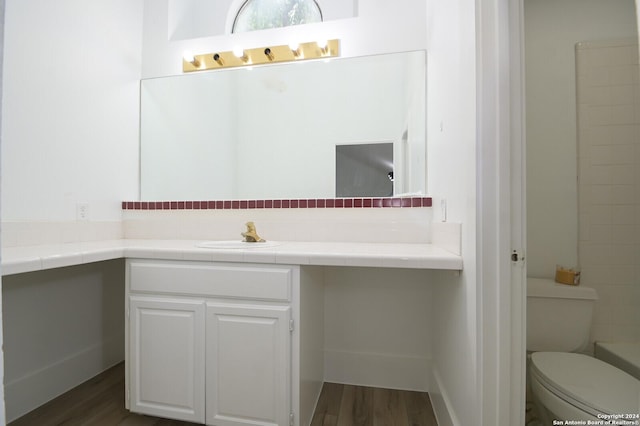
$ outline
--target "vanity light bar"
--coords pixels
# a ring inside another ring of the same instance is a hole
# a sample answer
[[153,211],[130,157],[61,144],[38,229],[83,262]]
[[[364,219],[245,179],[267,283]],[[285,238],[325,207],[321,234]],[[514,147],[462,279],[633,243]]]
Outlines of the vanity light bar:
[[183,72],[190,72],[265,64],[337,57],[340,55],[340,44],[338,39],[319,42],[301,43],[297,45],[283,45],[249,49],[244,50],[238,49],[231,51],[185,56],[182,61],[183,65]]

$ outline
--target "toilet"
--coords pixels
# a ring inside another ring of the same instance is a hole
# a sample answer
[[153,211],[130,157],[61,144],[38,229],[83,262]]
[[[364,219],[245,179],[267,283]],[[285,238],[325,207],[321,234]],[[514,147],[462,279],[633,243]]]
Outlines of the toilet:
[[640,380],[605,362],[582,353],[588,346],[591,323],[597,294],[593,288],[557,284],[551,279],[527,278],[527,351],[532,352],[529,358],[528,374],[534,403],[544,425],[552,425],[554,420],[604,420],[607,415],[634,414],[640,410]]

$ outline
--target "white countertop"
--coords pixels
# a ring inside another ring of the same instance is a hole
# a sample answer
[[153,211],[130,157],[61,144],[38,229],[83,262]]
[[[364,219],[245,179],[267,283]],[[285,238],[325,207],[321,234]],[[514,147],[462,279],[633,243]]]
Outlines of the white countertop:
[[9,275],[121,258],[135,258],[179,260],[241,262],[283,264],[376,267],[458,270],[462,270],[462,257],[431,244],[387,243],[309,242],[278,242],[278,245],[260,248],[236,249],[215,249],[197,247],[203,241],[189,240],[136,240],[125,239],[117,240],[2,248],[1,275]]

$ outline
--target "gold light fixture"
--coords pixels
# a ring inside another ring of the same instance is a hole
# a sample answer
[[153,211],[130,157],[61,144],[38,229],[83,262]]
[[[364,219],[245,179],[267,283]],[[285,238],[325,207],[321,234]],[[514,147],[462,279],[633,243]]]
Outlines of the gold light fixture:
[[272,62],[275,58],[274,54],[273,53],[269,47],[268,47],[264,49],[264,53],[268,60]]
[[[220,66],[224,66],[224,61],[218,53],[214,53],[212,57],[215,62]],[[205,68],[204,68],[202,69],[207,69]]]
[[323,41],[274,46],[249,49],[236,48],[231,51],[194,55],[186,53],[183,59],[183,72],[191,72],[236,67],[249,66],[271,63],[287,62],[336,57],[340,55],[338,39]]

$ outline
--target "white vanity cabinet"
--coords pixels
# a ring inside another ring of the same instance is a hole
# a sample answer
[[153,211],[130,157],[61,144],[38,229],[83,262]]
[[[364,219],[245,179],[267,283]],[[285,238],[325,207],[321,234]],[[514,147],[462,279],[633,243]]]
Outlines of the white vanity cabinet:
[[204,422],[205,385],[204,373],[205,369],[205,306],[203,301],[168,298],[164,299],[142,296],[129,296],[129,329],[130,345],[129,368],[131,373],[130,388],[130,410],[140,413],[195,422]]
[[289,423],[290,407],[290,372],[291,368],[290,355],[291,349],[290,336],[290,308],[283,306],[237,306],[214,303],[207,303],[206,314],[206,423],[213,425],[284,425]]
[[[126,271],[127,293],[127,354],[127,401],[129,410],[143,414],[222,426],[243,425],[298,425],[300,414],[308,416],[310,402],[300,404],[300,333],[295,324],[300,320],[300,267],[285,265],[128,259]],[[321,367],[316,366],[308,369],[318,371],[316,379],[311,373],[305,373],[305,401],[314,398],[322,385]],[[309,391],[308,375],[315,384]]]

